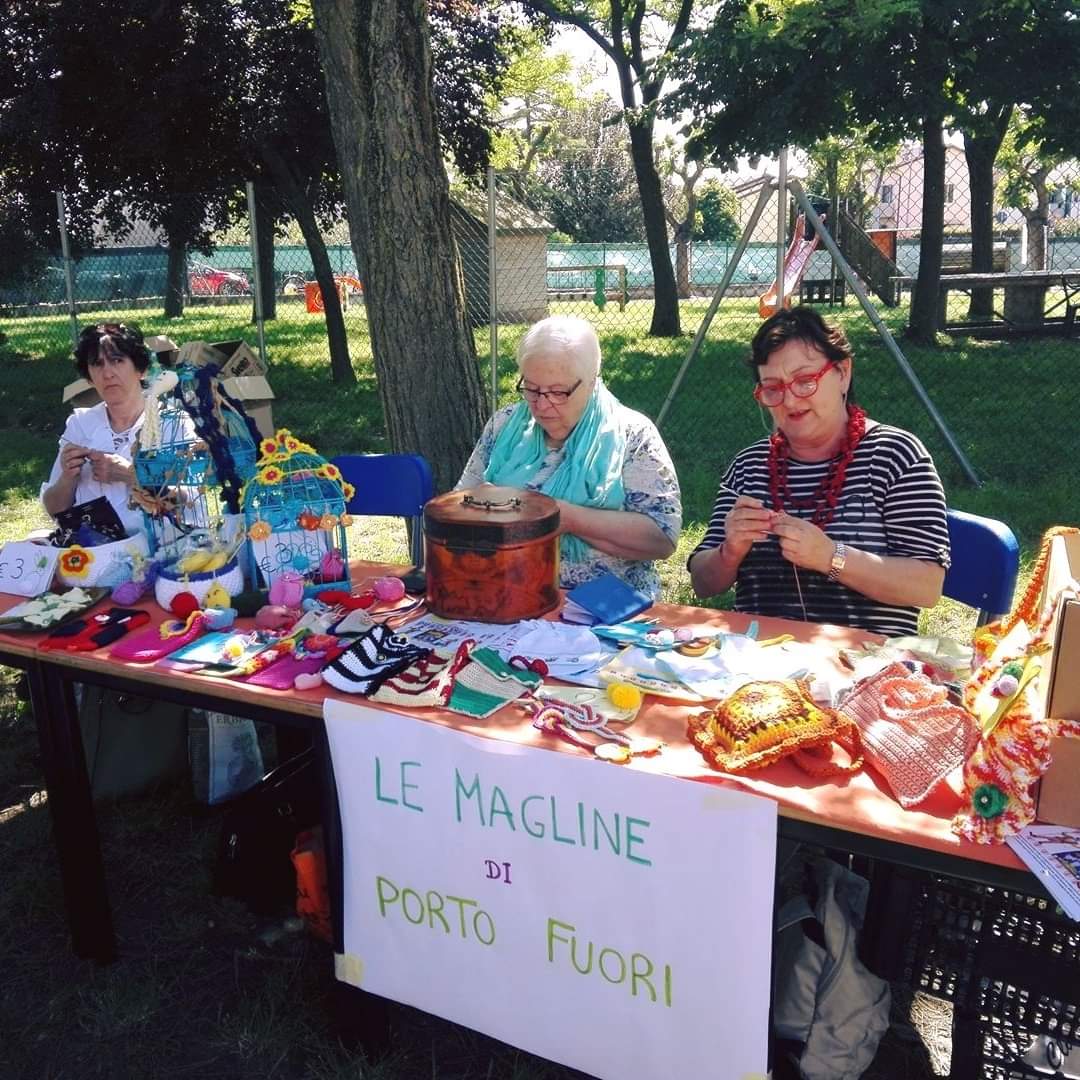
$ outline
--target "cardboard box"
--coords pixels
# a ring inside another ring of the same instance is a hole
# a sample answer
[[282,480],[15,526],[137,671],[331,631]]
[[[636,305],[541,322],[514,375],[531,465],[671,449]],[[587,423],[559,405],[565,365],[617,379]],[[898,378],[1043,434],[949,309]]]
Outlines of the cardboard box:
[[[1047,660],[1046,676],[1041,679],[1044,715],[1054,718],[1080,721],[1080,596],[1073,592],[1065,594],[1059,603],[1052,636],[1052,651]],[[1055,737],[1051,745],[1052,765],[1041,781],[1038,804],[1038,819],[1046,823],[1080,827],[1080,739]],[[1053,538],[1045,593],[1043,599],[1044,609],[1070,581],[1080,581],[1080,534]]]
[[174,367],[179,359],[179,348],[171,339],[164,335],[153,335],[145,339],[145,345],[151,352],[155,354],[159,363],[166,367]]
[[202,341],[186,342],[179,350],[179,360],[197,366],[213,363],[218,366],[223,377],[265,376],[267,372],[265,366],[259,358],[243,340],[209,343]]
[[275,396],[266,378],[260,374],[222,379],[222,386],[229,396],[240,400],[245,410],[254,422],[262,438],[271,438],[275,431],[272,413],[272,402]]

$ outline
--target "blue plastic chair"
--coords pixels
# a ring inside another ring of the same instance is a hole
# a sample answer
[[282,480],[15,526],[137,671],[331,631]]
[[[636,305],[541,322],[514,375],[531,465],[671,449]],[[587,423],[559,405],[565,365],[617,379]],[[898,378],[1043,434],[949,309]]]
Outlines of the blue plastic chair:
[[434,482],[430,466],[423,456],[416,454],[374,454],[370,455],[346,455],[333,458],[332,462],[341,471],[343,478],[355,487],[355,495],[345,508],[353,515],[372,516],[401,516],[411,520],[410,558],[417,569],[423,565],[423,534],[421,517],[424,505],[434,494]]
[[943,583],[943,595],[979,609],[978,625],[1009,612],[1011,606],[1019,569],[1019,547],[1016,537],[1008,526],[997,520],[951,509],[946,512],[953,561]]

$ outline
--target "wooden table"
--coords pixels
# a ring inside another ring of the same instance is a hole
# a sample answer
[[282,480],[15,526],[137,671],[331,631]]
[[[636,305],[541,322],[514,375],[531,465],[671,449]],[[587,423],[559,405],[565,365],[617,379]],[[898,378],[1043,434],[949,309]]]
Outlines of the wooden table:
[[[117,662],[104,651],[70,654],[36,648],[41,635],[0,634],[0,662],[28,670],[73,949],[77,954],[106,962],[115,958],[115,941],[100,845],[72,687],[74,682],[89,683],[307,730],[322,751],[326,769],[324,812],[337,942],[341,942],[340,826],[322,719],[323,700],[328,694],[342,696],[325,686],[315,690],[283,692],[146,665]],[[942,785],[918,810],[904,811],[888,792],[883,780],[870,770],[840,780],[817,781],[785,761],[749,777],[729,777],[711,771],[686,738],[687,707],[649,697],[634,727],[637,733],[662,739],[667,747],[657,758],[636,758],[628,768],[716,784],[729,784],[776,800],[780,808],[780,837],[820,844],[907,866],[1042,895],[1036,880],[1007,847],[964,844],[951,833],[950,822],[960,803],[959,795]],[[569,753],[584,752],[565,743],[546,741],[520,709],[508,707],[482,722],[441,710],[417,710],[414,716],[484,737],[541,745]],[[762,638],[787,632],[830,653],[871,637],[850,629],[760,617]],[[666,624],[706,624],[736,632],[746,631],[751,617],[730,612],[657,605],[649,612]],[[166,616],[155,604],[146,604],[157,623]],[[16,597],[0,597],[0,611],[14,605]]]
[[[939,327],[974,325],[961,322],[950,324],[947,317],[948,295],[952,289],[968,291],[978,287],[1001,288],[1004,293],[1003,319],[1006,326],[1017,331],[1041,329],[1046,325],[1045,303],[1048,288],[1055,284],[1060,285],[1065,277],[1075,275],[1077,271],[1023,271],[1009,272],[942,274],[939,285],[939,310],[938,323]],[[913,287],[917,279],[913,277],[900,277],[895,279],[901,286]]]

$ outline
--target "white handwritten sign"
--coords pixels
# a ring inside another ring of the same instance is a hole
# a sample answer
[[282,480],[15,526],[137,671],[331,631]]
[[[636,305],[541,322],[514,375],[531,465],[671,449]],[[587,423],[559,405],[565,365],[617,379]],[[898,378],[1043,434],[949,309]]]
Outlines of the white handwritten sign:
[[773,801],[712,785],[641,773],[568,754],[475,737],[402,715],[327,699],[325,716],[341,809],[344,852],[344,953],[336,958],[339,979],[422,1009],[601,1078],[764,1077],[766,1069],[776,815]]
[[5,543],[0,550],[0,592],[29,597],[36,596],[48,590],[51,585],[55,572],[60,549],[27,541]]

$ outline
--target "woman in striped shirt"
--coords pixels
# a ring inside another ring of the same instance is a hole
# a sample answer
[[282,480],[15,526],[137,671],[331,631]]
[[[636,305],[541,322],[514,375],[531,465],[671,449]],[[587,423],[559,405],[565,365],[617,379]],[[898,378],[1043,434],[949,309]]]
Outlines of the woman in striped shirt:
[[717,595],[735,584],[735,608],[740,611],[856,627],[888,635],[916,633],[918,609],[936,604],[950,560],[945,501],[941,483],[927,450],[915,435],[868,418],[851,394],[853,353],[841,327],[827,324],[809,307],[780,311],[763,324],[753,339],[750,363],[755,375],[754,397],[771,413],[775,433],[740,452],[725,472],[705,537],[689,558],[692,585],[699,596]]

